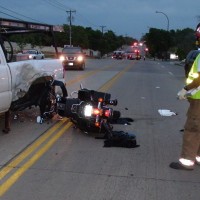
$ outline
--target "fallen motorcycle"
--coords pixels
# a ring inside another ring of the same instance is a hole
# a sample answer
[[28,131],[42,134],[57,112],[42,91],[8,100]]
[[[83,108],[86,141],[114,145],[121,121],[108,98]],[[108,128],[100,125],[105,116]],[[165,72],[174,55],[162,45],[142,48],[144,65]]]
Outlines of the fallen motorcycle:
[[111,94],[88,89],[82,88],[77,92],[77,98],[72,98],[74,97],[69,98],[57,97],[57,111],[60,116],[70,118],[74,125],[81,130],[88,133],[93,132],[98,133],[102,133],[104,137],[96,137],[99,138],[105,139],[104,143],[104,147],[111,147],[111,146],[132,148],[134,147],[138,147],[136,140],[136,136],[134,134],[128,133],[121,131],[113,131],[113,126],[111,122],[119,119],[121,114],[120,115],[120,111],[115,110],[110,106],[116,106],[118,102],[117,99],[111,100]]

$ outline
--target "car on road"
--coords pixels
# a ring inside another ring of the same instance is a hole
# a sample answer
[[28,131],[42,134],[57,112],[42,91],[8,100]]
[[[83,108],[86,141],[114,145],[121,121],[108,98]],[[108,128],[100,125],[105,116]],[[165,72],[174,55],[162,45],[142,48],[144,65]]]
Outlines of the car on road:
[[124,51],[114,51],[112,55],[112,58],[115,59],[123,59],[124,57]]
[[37,60],[44,59],[45,57],[45,56],[41,51],[34,49],[30,49],[28,50],[23,50],[20,54],[19,52],[16,56],[16,61],[27,60]]
[[187,78],[193,63],[197,56],[199,55],[200,51],[200,50],[191,50],[187,55],[185,61],[184,67],[185,73],[185,77]]
[[81,47],[70,47],[66,46],[68,47],[63,48],[62,52],[60,56],[60,60],[62,60],[62,62],[64,70],[71,69],[75,69],[84,70],[85,68],[85,56],[83,52]]
[[130,60],[140,60],[141,58],[140,51],[139,50],[136,50],[132,51],[126,51],[126,53],[125,54],[127,59]]
[[45,58],[45,56],[41,51],[34,49],[30,49],[28,50],[24,50],[20,53],[16,54],[16,61],[29,60],[38,59],[36,60],[43,59]]
[[27,54],[29,59],[44,59],[45,57],[45,55],[40,51],[35,49],[31,49],[29,50],[25,50],[21,53],[23,54]]

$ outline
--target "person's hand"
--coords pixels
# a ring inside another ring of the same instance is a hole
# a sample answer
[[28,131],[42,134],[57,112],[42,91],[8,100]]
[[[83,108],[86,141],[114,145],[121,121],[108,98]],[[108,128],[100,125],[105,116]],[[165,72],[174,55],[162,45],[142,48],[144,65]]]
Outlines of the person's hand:
[[184,88],[182,89],[177,93],[177,97],[179,100],[183,100],[187,98],[186,95],[187,92]]

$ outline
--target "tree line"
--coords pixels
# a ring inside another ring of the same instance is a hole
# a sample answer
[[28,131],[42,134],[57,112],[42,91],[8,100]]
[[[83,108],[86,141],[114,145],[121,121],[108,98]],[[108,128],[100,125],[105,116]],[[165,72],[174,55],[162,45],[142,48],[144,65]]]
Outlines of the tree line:
[[[149,50],[149,56],[161,58],[165,57],[166,59],[169,52],[174,53],[178,55],[180,59],[184,59],[188,52],[192,49],[196,49],[195,42],[195,30],[188,28],[181,30],[172,30],[168,31],[154,28],[150,28],[148,33],[144,34],[141,40],[145,43]],[[71,29],[72,30],[71,35],[72,36],[71,40],[73,46],[79,46],[85,49],[91,49],[100,51],[102,55],[113,51],[120,48],[124,45],[133,45],[134,42],[138,42],[137,40],[131,37],[124,36],[120,35],[120,36],[116,35],[111,29],[103,33],[99,30],[94,30],[90,27],[72,26]],[[30,34],[22,35],[19,34],[11,36],[10,40],[17,43],[22,50],[25,44],[30,43],[33,49],[36,46],[53,46],[52,38],[50,35],[43,33],[32,33]],[[63,47],[70,44],[69,31],[69,25],[64,24],[64,32],[55,32],[56,44],[59,47]]]
[[166,31],[161,29],[151,28],[150,28],[148,33],[145,34],[142,39],[144,40],[146,44],[149,48],[149,52],[152,57],[164,58],[168,58],[169,53],[174,53],[179,56],[180,60],[184,59],[189,51],[197,48],[195,41],[196,42],[195,30],[188,28],[186,28],[182,30],[174,30]]

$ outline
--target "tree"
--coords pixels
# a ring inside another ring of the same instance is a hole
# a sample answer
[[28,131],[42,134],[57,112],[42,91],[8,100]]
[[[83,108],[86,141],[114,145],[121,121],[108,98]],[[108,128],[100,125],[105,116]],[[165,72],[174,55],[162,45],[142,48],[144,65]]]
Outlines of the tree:
[[160,29],[151,28],[148,33],[145,34],[142,39],[144,40],[149,48],[149,52],[153,57],[157,56],[158,58],[162,58],[168,52],[175,53],[179,56],[179,60],[185,58],[187,54],[190,50],[195,49],[195,37],[194,30],[188,28],[181,30],[173,30],[167,31]]
[[27,43],[26,38],[22,35],[13,35],[9,38],[10,40],[11,41],[16,42],[20,49],[20,51],[22,51],[26,45]]
[[86,32],[84,27],[80,26],[72,26],[72,45],[77,46],[79,46],[83,48],[88,48],[89,46],[88,36]]
[[177,52],[176,52],[179,57],[181,60],[184,59],[189,51],[196,48],[195,45],[195,31],[193,29],[187,28],[186,29],[180,30],[178,30],[176,31],[174,36],[175,44],[177,48]]
[[146,43],[150,50],[149,51],[149,52],[153,57],[157,56],[159,58],[167,58],[167,53],[170,47],[171,47],[172,41],[171,37],[169,32],[161,29],[151,28],[150,27],[149,33],[147,33],[144,37],[144,41],[145,39]]

